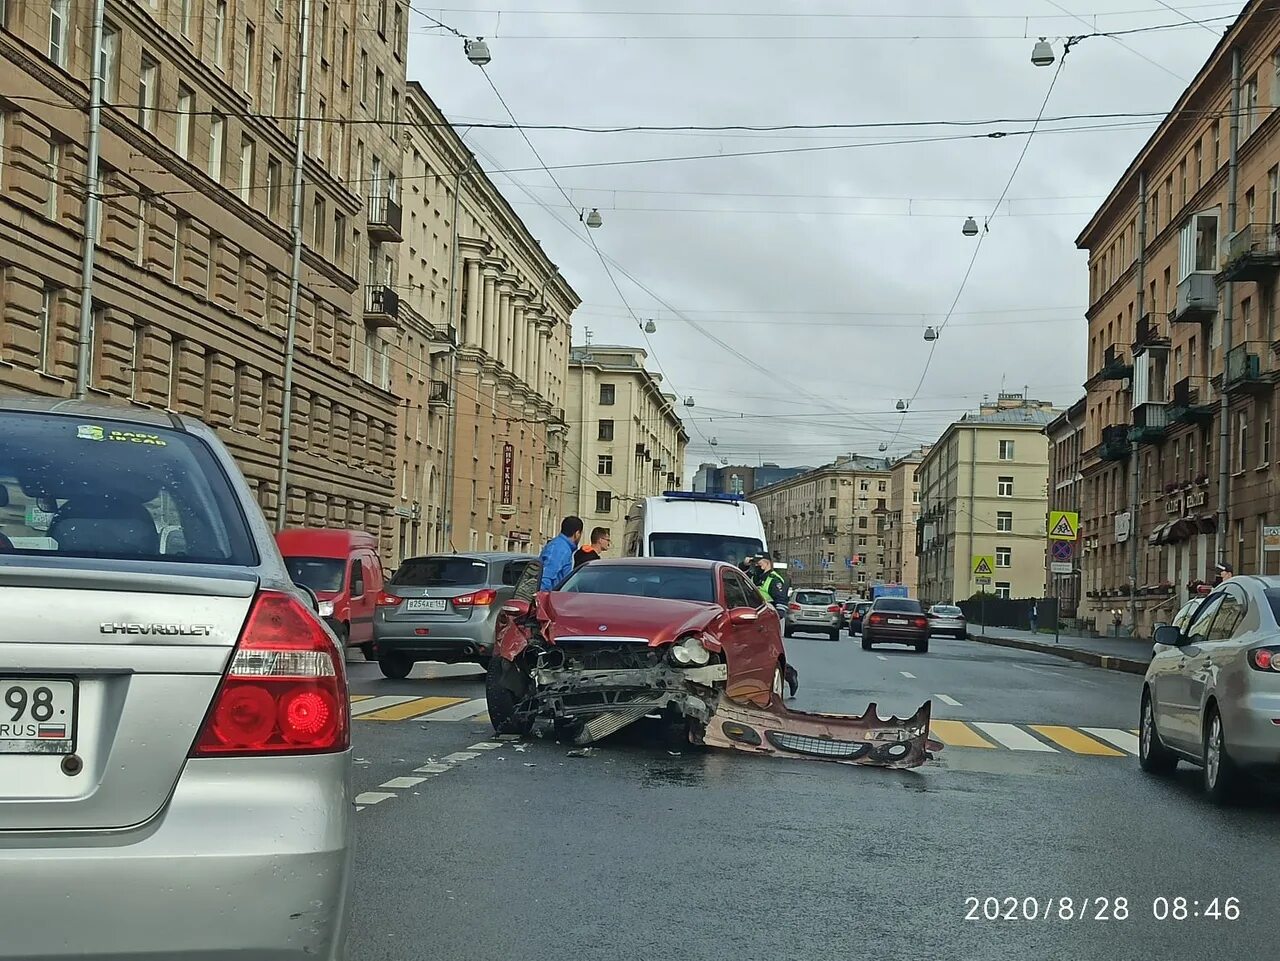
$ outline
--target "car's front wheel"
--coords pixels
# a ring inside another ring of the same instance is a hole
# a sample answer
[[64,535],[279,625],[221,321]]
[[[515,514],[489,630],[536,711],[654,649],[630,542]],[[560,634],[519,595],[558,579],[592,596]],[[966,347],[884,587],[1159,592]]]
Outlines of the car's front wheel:
[[532,719],[526,716],[517,716],[521,698],[504,683],[503,671],[515,670],[514,666],[500,658],[494,656],[490,661],[486,675],[486,701],[490,720],[495,732],[499,734],[528,734],[532,729]]
[[1215,804],[1227,805],[1238,801],[1243,775],[1229,756],[1222,719],[1216,704],[1210,706],[1204,726],[1203,743],[1203,781],[1206,794]]
[[1144,690],[1141,703],[1139,738],[1139,763],[1142,770],[1148,773],[1162,776],[1170,774],[1176,769],[1177,757],[1165,747],[1158,733],[1154,716],[1154,708],[1149,690]]
[[385,655],[378,660],[380,670],[385,677],[391,679],[406,679],[412,670],[414,662],[409,658],[403,655]]

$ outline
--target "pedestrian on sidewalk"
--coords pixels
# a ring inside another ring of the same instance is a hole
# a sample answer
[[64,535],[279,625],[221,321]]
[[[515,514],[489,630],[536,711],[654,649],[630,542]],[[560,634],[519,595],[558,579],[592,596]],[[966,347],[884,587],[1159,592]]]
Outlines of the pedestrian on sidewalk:
[[1031,604],[1029,615],[1030,625],[1030,629],[1033,633],[1037,631],[1038,610],[1036,602],[1033,600]]
[[539,586],[540,591],[554,590],[574,569],[574,555],[581,540],[584,524],[580,517],[569,515],[562,521],[560,534],[547,543],[540,554],[541,576]]
[[609,547],[611,543],[611,537],[609,529],[601,527],[595,527],[591,533],[590,543],[584,545],[577,550],[573,556],[573,564],[575,569],[585,563],[599,558]]

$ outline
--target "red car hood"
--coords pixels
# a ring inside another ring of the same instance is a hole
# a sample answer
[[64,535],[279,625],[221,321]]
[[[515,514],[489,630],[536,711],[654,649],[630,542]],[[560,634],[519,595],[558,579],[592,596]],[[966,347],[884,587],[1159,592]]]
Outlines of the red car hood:
[[653,646],[671,643],[683,634],[708,628],[724,611],[719,605],[677,600],[569,592],[549,592],[538,595],[540,619],[548,625],[547,633],[552,641],[557,637],[591,637],[606,641],[613,637],[644,637]]

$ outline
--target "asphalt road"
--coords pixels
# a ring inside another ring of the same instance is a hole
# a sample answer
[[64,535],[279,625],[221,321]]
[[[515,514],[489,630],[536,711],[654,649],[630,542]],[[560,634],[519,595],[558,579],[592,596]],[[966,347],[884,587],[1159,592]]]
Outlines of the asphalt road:
[[[1140,678],[976,642],[935,639],[928,654],[799,636],[786,643],[801,676],[796,708],[853,714],[875,699],[882,715],[911,713],[926,697],[934,700],[935,731],[948,746],[917,772],[897,772],[685,748],[675,754],[639,724],[578,759],[553,742],[498,742],[484,718],[480,677],[470,669],[423,665],[406,681],[384,681],[373,665],[351,664],[357,756],[358,830],[350,961],[542,959],[934,959],[1079,959],[1188,961],[1256,957],[1273,941],[1280,853],[1273,798],[1224,812],[1203,801],[1191,767],[1166,782],[1142,775],[1132,754]],[[1187,919],[1154,919],[1162,898],[1186,898]],[[1226,908],[1226,898],[1238,898],[1239,919],[1193,917]],[[1037,920],[1010,920],[1008,897]],[[968,920],[994,908],[998,920]]]

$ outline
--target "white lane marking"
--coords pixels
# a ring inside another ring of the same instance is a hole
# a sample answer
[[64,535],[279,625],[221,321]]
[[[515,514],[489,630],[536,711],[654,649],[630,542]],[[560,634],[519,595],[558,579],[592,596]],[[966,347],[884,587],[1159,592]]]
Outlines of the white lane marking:
[[351,716],[358,716],[389,707],[416,700],[417,696],[402,696],[385,695],[374,697],[351,704]]
[[1012,724],[983,722],[971,722],[978,728],[1011,750],[1036,751],[1050,753],[1057,753],[1056,749],[1040,741],[1022,729]]
[[365,808],[366,807],[359,805],[358,804],[355,808],[356,813],[362,812]]
[[1056,678],[1060,678],[1072,680],[1090,686],[1097,686],[1097,682],[1076,675],[1077,673],[1052,671],[1047,669],[1024,666],[1024,665],[1013,664],[1009,666],[1026,671]]
[[442,758],[442,762],[446,762],[453,764],[473,759],[479,756],[476,752],[461,751],[446,756]]
[[886,656],[882,655],[876,655],[878,659],[883,661],[887,661],[888,659]]
[[502,744],[495,742],[481,742],[470,746],[469,746],[467,750],[472,751],[490,751],[502,747]]
[[429,763],[417,768],[414,773],[430,775],[434,775],[444,773],[452,769],[452,764],[434,763]]
[[372,791],[359,794],[354,799],[357,805],[374,805],[388,799],[396,797],[395,793],[385,792]]
[[1082,728],[1085,732],[1093,735],[1133,755],[1139,755],[1139,741],[1137,737],[1125,730],[1109,728]]
[[422,720],[429,721],[456,721],[467,720],[487,712],[487,701],[482,698],[469,700],[435,712],[425,716]]
[[423,777],[418,777],[400,776],[383,783],[379,787],[391,789],[403,789],[413,787],[423,782],[427,778]]
[[912,679],[916,679],[916,675],[906,671],[901,671],[900,674],[905,678]]
[[936,697],[941,701],[948,705],[957,707],[962,706],[961,702],[945,694],[937,694]]

